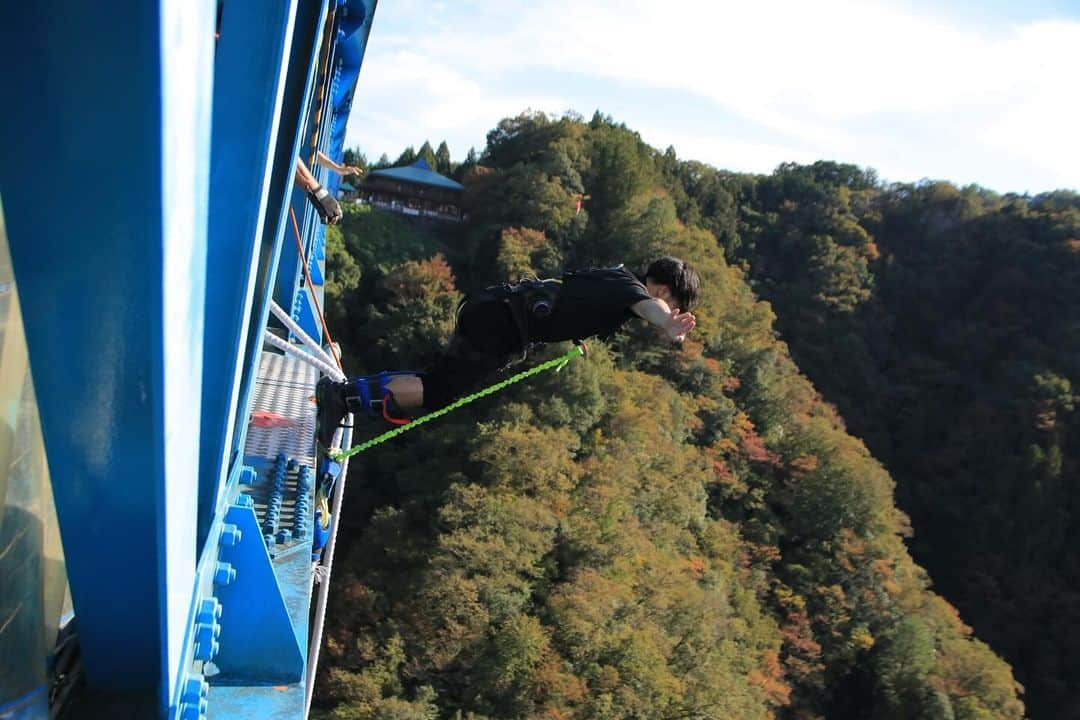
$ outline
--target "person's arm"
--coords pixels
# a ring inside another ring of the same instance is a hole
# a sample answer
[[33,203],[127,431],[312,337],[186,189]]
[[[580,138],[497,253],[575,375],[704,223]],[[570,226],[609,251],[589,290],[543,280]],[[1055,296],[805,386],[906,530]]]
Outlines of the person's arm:
[[295,181],[307,194],[311,202],[319,214],[324,224],[336,224],[343,216],[340,206],[337,201],[315,178],[302,159],[298,158],[295,173]]
[[630,308],[634,313],[651,324],[662,329],[671,340],[681,343],[685,337],[697,324],[693,313],[680,313],[678,308],[671,309],[664,300],[657,298],[650,298],[636,303]]
[[343,176],[354,175],[358,176],[363,174],[363,170],[358,167],[339,164],[319,150],[317,153],[317,163],[323,167],[336,172]]

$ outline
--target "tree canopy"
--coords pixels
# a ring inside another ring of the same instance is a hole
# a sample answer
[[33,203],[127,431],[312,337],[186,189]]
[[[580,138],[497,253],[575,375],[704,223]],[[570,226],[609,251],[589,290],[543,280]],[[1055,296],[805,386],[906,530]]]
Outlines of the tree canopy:
[[[1076,673],[1060,661],[1077,638],[1069,625],[1025,634],[1033,619],[1069,612],[1076,564],[1070,562],[1076,500],[1074,395],[1080,202],[1069,192],[1023,199],[937,183],[885,186],[871,170],[836,163],[784,164],[768,177],[732,174],[651,148],[633,131],[598,112],[591,120],[531,112],[500,121],[462,172],[469,223],[445,232],[370,208],[348,208],[341,232],[327,236],[327,308],[352,370],[416,367],[450,335],[458,291],[534,274],[620,262],[636,269],[663,252],[695,264],[703,280],[698,329],[678,348],[658,340],[652,328],[636,323],[608,342],[591,342],[589,360],[518,384],[354,459],[315,718],[892,718],[1019,719],[1026,712],[1006,656],[1020,671],[1033,713],[1072,707]],[[931,577],[962,612],[931,589]],[[535,361],[564,352],[551,346]]]

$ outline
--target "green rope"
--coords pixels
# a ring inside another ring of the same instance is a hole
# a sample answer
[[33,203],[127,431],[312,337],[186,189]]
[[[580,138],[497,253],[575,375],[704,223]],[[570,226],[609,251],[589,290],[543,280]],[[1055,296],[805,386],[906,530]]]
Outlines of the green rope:
[[564,355],[545,362],[472,394],[465,396],[442,408],[414,420],[407,424],[392,429],[347,450],[330,451],[329,456],[337,462],[358,454],[395,437],[424,423],[431,421],[480,398],[494,393],[510,385],[549,369],[561,370],[573,357],[584,356],[585,352],[581,346],[575,345]]

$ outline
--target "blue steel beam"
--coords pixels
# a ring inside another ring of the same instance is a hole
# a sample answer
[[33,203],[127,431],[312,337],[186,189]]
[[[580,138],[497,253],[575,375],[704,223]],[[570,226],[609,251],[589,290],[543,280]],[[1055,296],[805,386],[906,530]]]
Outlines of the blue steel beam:
[[[309,62],[309,71],[304,91],[303,104],[305,111],[301,118],[297,132],[295,153],[309,161],[314,155],[310,147],[319,89],[316,84],[319,78],[323,34],[330,8],[316,0],[302,1],[298,12],[302,14],[306,11],[314,16],[314,10],[319,9],[316,30],[309,44],[299,45],[294,50],[299,58],[301,51]],[[292,307],[302,270],[298,252],[291,251],[296,242],[291,222],[288,218],[285,241],[291,252],[282,254],[274,290],[274,299],[283,307]],[[286,200],[292,206],[306,253],[310,242],[315,213],[303,192],[296,188]],[[324,185],[325,170],[313,162],[308,162],[309,168]],[[305,328],[316,340],[321,340],[321,328]]]
[[213,310],[207,314],[204,336],[202,407],[203,440],[199,500],[199,541],[204,541],[214,512],[221,506],[230,465],[241,455],[233,434],[240,395],[240,378],[249,329],[259,260],[258,249],[263,237],[282,105],[291,48],[297,0],[231,0],[223,5],[215,64],[215,87],[210,189],[206,307]]
[[293,683],[302,680],[305,666],[305,653],[295,632],[254,511],[251,507],[235,506],[229,508],[224,520],[240,529],[240,540],[231,546],[225,546],[221,549],[219,568],[224,562],[236,578],[220,584],[215,593],[223,607],[221,622],[220,651],[214,661],[221,671],[222,683],[234,685],[260,684],[264,685]]
[[[298,0],[290,63],[283,100],[266,215],[267,221],[259,248],[259,263],[254,291],[255,303],[250,321],[250,330],[242,368],[239,408],[250,407],[270,304],[283,275],[294,277],[296,270],[295,240],[288,210],[290,198],[303,194],[293,190],[293,175],[301,141],[301,132],[305,127],[315,73],[315,60],[327,11],[327,0]],[[235,447],[243,447],[247,429],[247,418],[238,415],[234,429]],[[290,292],[279,304],[286,309],[292,305],[291,285]]]
[[[6,73],[0,131],[6,145],[0,156],[0,184],[75,611],[78,618],[83,663],[92,687],[151,702],[164,715],[175,686],[191,612],[195,568],[197,483],[202,356],[207,194],[215,3],[210,0],[116,0],[110,4],[43,0],[32,3],[0,3],[0,48],[4,67],[32,70]],[[74,170],[89,181],[59,200],[50,191],[59,169]]]
[[[315,145],[306,145],[304,152],[313,154],[317,149],[340,161],[343,154],[345,130],[376,6],[376,0],[342,0],[337,3],[330,57],[326,63],[327,77],[312,101],[319,105],[311,115],[304,137]],[[323,333],[317,316],[316,303],[323,305],[323,278],[318,261],[325,258],[325,230],[302,196],[293,197],[293,204],[301,224],[303,237],[308,241],[305,250],[309,263],[313,287],[309,287],[300,267],[283,267],[276,293],[280,299],[292,287],[292,303],[296,309],[294,316],[308,334],[321,340]],[[313,168],[321,182],[336,196],[341,183],[341,176],[320,168]],[[316,128],[316,118],[322,123]],[[290,279],[288,270],[294,273]]]
[[[343,157],[346,130],[361,67],[377,6],[377,0],[348,0],[339,10],[338,38],[334,68],[333,92],[330,99],[331,115],[327,137],[327,154],[339,160]],[[332,191],[336,193],[341,183],[341,177],[330,179]]]

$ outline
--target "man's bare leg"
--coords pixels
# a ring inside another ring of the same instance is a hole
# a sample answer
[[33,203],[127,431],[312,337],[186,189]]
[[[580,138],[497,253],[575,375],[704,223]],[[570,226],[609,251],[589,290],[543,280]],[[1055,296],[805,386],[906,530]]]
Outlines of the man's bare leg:
[[396,404],[403,409],[410,409],[422,407],[423,401],[423,380],[417,375],[399,375],[393,377],[387,384],[387,388],[391,393]]

